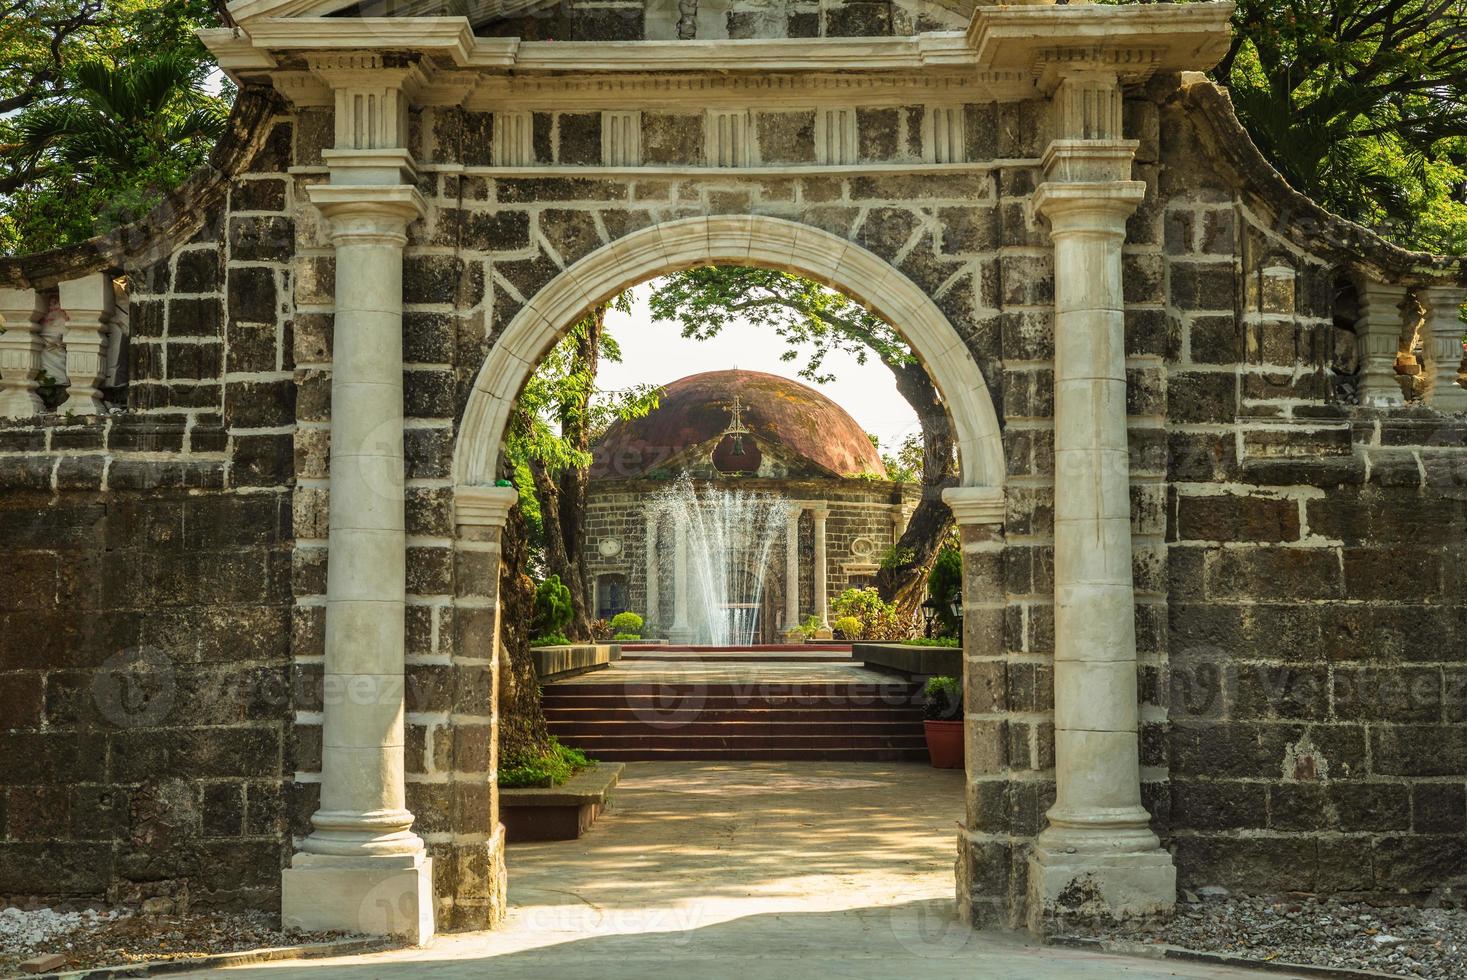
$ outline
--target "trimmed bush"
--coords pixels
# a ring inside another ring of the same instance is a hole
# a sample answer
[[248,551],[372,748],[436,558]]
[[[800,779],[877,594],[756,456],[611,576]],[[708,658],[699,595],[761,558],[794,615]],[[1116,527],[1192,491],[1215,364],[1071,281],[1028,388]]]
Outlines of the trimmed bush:
[[625,611],[614,615],[609,622],[613,634],[628,634],[633,633],[640,634],[644,625],[643,617],[635,612]]
[[641,635],[636,633],[616,633],[613,638],[614,642],[634,642],[642,639]]
[[861,639],[862,631],[862,621],[854,616],[843,616],[835,619],[832,624],[833,632],[842,639],[851,640]]

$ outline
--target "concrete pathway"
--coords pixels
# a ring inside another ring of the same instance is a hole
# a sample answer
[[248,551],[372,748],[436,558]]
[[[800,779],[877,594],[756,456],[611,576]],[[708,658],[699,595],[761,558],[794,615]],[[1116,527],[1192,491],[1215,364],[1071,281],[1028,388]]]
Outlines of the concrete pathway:
[[234,969],[228,975],[259,973],[259,980],[415,978],[535,978],[539,980],[643,980],[648,977],[744,980],[815,980],[826,977],[1122,980],[1169,977],[1215,980],[1285,976],[1036,947],[1020,935],[970,932],[953,917],[953,837],[963,809],[961,773],[912,764],[846,763],[643,763],[629,763],[611,811],[580,841],[510,845],[511,916],[502,930],[441,937],[429,948],[300,964],[261,965]]

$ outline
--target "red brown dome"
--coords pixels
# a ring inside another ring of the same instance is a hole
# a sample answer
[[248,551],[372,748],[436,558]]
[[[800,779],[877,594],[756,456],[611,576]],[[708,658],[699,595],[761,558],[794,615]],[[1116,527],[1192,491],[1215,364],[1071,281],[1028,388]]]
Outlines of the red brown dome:
[[886,472],[878,453],[863,429],[837,404],[810,387],[779,375],[743,370],[727,370],[690,375],[666,385],[658,408],[642,418],[614,423],[593,448],[593,479],[629,479],[670,474],[680,469],[710,465],[710,460],[729,426],[732,406],[737,397],[742,407],[742,422],[752,443],[745,449],[781,466],[787,476],[829,477],[872,475],[885,479]]

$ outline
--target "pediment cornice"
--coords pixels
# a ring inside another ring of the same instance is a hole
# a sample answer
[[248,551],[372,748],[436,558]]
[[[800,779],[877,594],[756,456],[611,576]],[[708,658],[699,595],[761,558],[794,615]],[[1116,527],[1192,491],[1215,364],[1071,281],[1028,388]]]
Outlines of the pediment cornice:
[[[344,8],[341,0],[240,0],[229,7],[240,26],[202,31],[200,36],[231,76],[260,78],[268,72],[277,88],[302,105],[329,102],[322,82],[299,69],[305,57],[332,52],[417,52],[431,76],[413,97],[422,104],[457,104],[464,98],[480,102],[528,104],[567,91],[614,106],[639,96],[707,94],[717,98],[756,93],[821,100],[843,87],[882,99],[884,93],[944,90],[968,102],[1010,101],[1049,93],[1062,75],[1089,70],[1109,72],[1124,83],[1140,82],[1158,72],[1208,69],[1227,51],[1232,3],[990,6],[976,8],[967,31],[930,32],[908,37],[591,42],[537,42],[475,35],[469,16],[324,16]],[[529,9],[543,0],[470,0],[463,5],[470,13]],[[422,5],[409,0],[393,9],[410,13]]]

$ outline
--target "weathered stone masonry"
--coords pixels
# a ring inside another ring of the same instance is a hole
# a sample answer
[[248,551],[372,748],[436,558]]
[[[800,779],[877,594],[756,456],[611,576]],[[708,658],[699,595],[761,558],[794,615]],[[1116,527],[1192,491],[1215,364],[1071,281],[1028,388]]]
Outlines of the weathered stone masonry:
[[[1168,70],[1127,83],[1116,131],[1074,131],[1049,100],[1052,62],[977,71],[963,35],[937,32],[895,69],[803,68],[778,51],[714,81],[661,46],[662,80],[605,86],[582,68],[466,69],[441,47],[381,56],[412,78],[404,150],[425,217],[408,225],[403,255],[404,803],[432,861],[438,929],[492,925],[504,906],[494,781],[495,599],[503,493],[465,484],[455,446],[482,367],[512,324],[568,269],[686,218],[748,216],[819,230],[881,259],[935,303],[1002,421],[1002,471],[987,482],[1002,494],[953,498],[964,539],[969,802],[957,878],[961,910],[974,921],[1018,924],[1032,913],[1031,853],[1056,797],[1055,446],[1056,246],[1035,189],[1088,176],[1056,173],[1045,153],[1061,135],[1087,146],[1135,140],[1123,175],[1143,186],[1119,251],[1125,414],[1140,796],[1184,886],[1424,895],[1467,874],[1467,582],[1467,422],[1453,408],[1448,309],[1465,282],[1458,264],[1398,251],[1289,192],[1262,163],[1212,85]],[[341,171],[335,101],[309,48],[262,20],[237,40],[213,38],[244,82],[275,80],[281,96],[247,84],[213,168],[142,224],[76,250],[4,263],[3,285],[43,291],[98,271],[125,273],[130,287],[130,383],[119,415],[8,420],[0,431],[0,520],[6,568],[0,602],[0,892],[185,898],[192,903],[278,908],[280,875],[321,803],[323,713],[336,691],[324,680],[336,265],[330,227],[307,197]],[[821,37],[804,47],[842,52],[840,34],[908,31],[884,4],[805,5],[757,29],[761,36]],[[1358,406],[1359,370],[1414,347],[1437,382],[1421,404]],[[579,38],[653,36],[639,4],[563,10]],[[1178,17],[1165,5],[1143,9],[1053,8],[1054,19]],[[539,19],[486,26],[484,34],[564,37]],[[1408,291],[1430,305],[1428,336],[1410,337]],[[745,120],[742,143],[722,142],[720,111]],[[1035,14],[983,8],[974,21],[1000,26]],[[1022,30],[991,51],[1038,51]],[[751,15],[734,5],[724,25],[737,38]],[[299,29],[349,31],[350,17]]]

